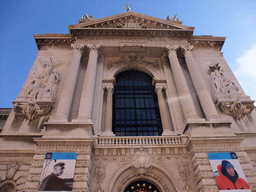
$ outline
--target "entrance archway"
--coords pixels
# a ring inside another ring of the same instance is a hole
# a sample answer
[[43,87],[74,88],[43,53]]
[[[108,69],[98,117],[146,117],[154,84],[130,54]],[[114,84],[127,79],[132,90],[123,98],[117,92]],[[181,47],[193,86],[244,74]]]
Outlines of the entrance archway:
[[125,192],[160,192],[157,187],[153,184],[149,182],[141,180],[139,181],[137,181],[130,184],[124,191]]

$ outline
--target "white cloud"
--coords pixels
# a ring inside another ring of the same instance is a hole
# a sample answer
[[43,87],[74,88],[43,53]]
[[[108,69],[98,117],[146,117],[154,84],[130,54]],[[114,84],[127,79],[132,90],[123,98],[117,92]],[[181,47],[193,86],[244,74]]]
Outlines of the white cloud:
[[238,67],[236,71],[235,70],[235,74],[237,78],[245,92],[245,93],[251,97],[251,99],[256,100],[256,44],[253,44],[250,48],[244,51],[244,53],[235,61],[238,63]]

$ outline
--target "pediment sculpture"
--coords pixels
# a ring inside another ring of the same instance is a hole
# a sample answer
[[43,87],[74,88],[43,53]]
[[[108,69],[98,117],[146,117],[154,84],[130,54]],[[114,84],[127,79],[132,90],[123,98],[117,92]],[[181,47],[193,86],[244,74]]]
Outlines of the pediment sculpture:
[[133,12],[129,12],[125,13],[119,14],[115,16],[97,19],[95,19],[92,15],[88,16],[87,14],[83,15],[79,21],[79,24],[69,26],[73,29],[78,28],[134,28],[141,29],[145,28],[154,29],[179,29],[184,30],[189,29],[191,28],[183,25],[182,26],[182,21],[179,21],[176,14],[171,20],[169,16],[168,15],[166,20],[156,18]]

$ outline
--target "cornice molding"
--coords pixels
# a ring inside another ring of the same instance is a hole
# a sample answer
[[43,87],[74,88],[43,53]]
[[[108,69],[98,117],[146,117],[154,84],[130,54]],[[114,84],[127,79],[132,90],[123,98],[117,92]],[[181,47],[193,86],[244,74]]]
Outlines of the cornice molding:
[[188,142],[188,146],[187,148],[189,152],[205,152],[206,150],[209,151],[214,151],[231,150],[243,150],[243,148],[241,148],[241,144],[244,139],[244,137],[234,136],[223,136],[221,137],[210,137],[212,138],[198,137],[190,138]]

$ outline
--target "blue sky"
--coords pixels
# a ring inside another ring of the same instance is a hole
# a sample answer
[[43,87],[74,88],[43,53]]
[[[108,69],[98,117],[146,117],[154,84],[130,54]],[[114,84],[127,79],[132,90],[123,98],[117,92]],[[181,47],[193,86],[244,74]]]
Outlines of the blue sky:
[[[127,0],[62,0],[18,0],[14,1],[6,0],[0,0],[0,95],[0,108],[7,108],[12,107],[12,101],[16,99],[35,60],[37,55],[37,49],[33,34],[60,33],[68,33],[68,25],[77,24],[82,15],[86,14],[91,15],[96,19],[113,15],[123,13]],[[176,13],[183,24],[188,26],[195,27],[194,35],[210,35],[227,37],[226,41],[222,50],[224,57],[241,84],[247,95],[256,101],[256,4],[255,0],[189,0],[128,0],[132,11],[164,19],[169,15],[171,19]]]

